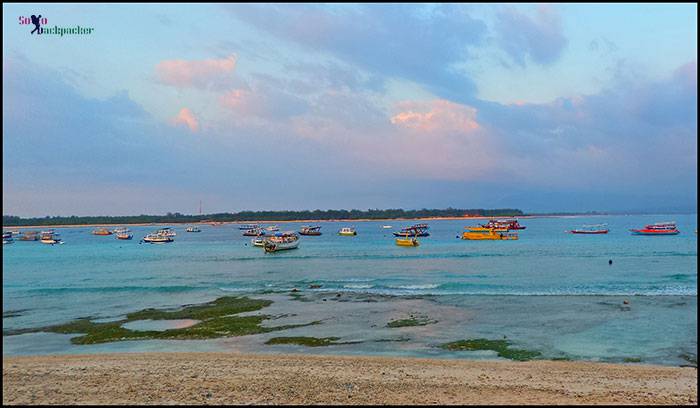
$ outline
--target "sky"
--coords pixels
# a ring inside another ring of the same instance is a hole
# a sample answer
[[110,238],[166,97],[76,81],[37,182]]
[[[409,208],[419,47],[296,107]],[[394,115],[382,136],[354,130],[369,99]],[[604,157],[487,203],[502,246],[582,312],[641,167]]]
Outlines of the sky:
[[[632,211],[697,212],[697,4],[42,4],[3,4],[3,214],[21,216],[198,213],[201,200],[203,213],[267,210],[402,208],[518,208],[527,212]],[[71,35],[32,34],[33,24],[21,24],[33,14],[46,19],[45,28],[93,27],[91,34]]]

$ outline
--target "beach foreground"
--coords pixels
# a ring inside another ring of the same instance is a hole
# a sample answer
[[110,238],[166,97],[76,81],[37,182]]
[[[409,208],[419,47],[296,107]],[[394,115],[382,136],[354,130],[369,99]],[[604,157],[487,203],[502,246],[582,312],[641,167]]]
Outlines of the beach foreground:
[[131,353],[121,354],[3,357],[3,404],[304,404],[655,404],[697,404],[697,368],[554,361],[519,362],[447,360],[346,356],[258,355],[227,353]]

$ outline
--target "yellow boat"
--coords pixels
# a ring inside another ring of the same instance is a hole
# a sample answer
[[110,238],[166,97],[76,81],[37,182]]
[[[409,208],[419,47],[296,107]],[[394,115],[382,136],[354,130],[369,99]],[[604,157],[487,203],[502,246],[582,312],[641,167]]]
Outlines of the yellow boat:
[[465,227],[468,231],[473,232],[488,232],[492,231],[499,232],[507,232],[510,230],[507,228],[490,228],[479,226],[477,227]]
[[415,238],[397,238],[395,241],[397,246],[419,246],[419,241]]
[[462,240],[517,240],[518,238],[517,233],[508,233],[507,229],[503,230],[499,229],[491,229],[485,228],[484,230],[474,231],[469,228],[467,232],[466,230],[462,235]]

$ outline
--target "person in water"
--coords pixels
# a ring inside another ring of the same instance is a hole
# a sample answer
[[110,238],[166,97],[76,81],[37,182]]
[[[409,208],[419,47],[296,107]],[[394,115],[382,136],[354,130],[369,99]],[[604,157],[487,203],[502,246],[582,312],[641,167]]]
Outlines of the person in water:
[[37,34],[41,34],[42,32],[42,30],[40,26],[41,22],[40,24],[41,15],[38,16],[38,17],[34,15],[31,15],[31,20],[33,25],[34,24],[36,28],[30,32],[33,34],[36,30]]

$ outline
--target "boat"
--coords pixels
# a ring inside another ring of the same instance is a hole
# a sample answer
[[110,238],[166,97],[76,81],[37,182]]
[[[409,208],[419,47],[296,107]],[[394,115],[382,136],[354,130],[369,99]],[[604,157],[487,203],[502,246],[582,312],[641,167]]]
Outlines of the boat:
[[256,228],[252,229],[244,231],[242,235],[245,236],[258,236],[265,235],[265,231],[263,229],[259,228]]
[[258,224],[239,224],[238,226],[239,230],[247,230],[260,228]]
[[172,228],[168,227],[164,227],[155,232],[157,233],[156,234],[162,235],[168,237],[172,237],[176,236],[176,233]]
[[52,244],[50,245],[57,244],[61,244],[63,243],[61,239],[54,236],[54,234],[48,232],[46,233],[42,233],[41,235],[40,242],[46,244]]
[[265,228],[265,230],[269,232],[274,232],[279,231],[279,229],[277,225],[272,225]]
[[251,239],[251,242],[253,246],[259,247],[263,247],[266,239],[264,236],[261,236]]
[[172,237],[158,233],[156,232],[157,233],[152,233],[145,236],[143,239],[144,242],[153,243],[167,243],[175,241]]
[[467,231],[463,232],[461,239],[465,240],[518,240],[518,233],[510,233],[501,229],[486,229],[485,231],[479,230],[471,230],[479,227],[466,227]]
[[131,233],[124,231],[116,234],[116,238],[120,240],[130,240],[134,237],[133,236]]
[[676,235],[681,232],[678,230],[675,222],[659,222],[661,223],[648,224],[644,228],[638,229],[629,229],[635,235]]
[[394,232],[393,235],[397,237],[404,237],[404,238],[412,236],[417,237],[425,237],[431,235],[427,231],[430,227],[426,224],[416,224],[409,227],[404,228],[399,232]]
[[12,233],[10,232],[3,232],[3,244],[11,244],[14,242],[12,237]]
[[581,228],[568,231],[573,234],[606,234],[610,231],[606,226],[606,224],[597,224],[595,225],[585,225]]
[[338,234],[342,236],[353,236],[357,235],[357,233],[355,229],[351,227],[344,227],[339,230]]
[[299,233],[300,235],[311,236],[318,236],[323,234],[320,232],[321,226],[303,226],[300,231]]
[[201,230],[196,226],[190,226],[186,228],[186,232],[201,232]]
[[119,227],[111,231],[114,233],[117,234],[123,233],[127,233],[131,231],[128,228],[124,227]]
[[26,231],[20,236],[19,240],[24,241],[36,241],[40,238],[37,231]]
[[491,219],[485,224],[480,225],[486,228],[497,228],[501,229],[503,228],[507,228],[511,230],[523,230],[527,228],[519,224],[518,219]]
[[509,230],[507,227],[503,228],[499,227],[495,227],[491,228],[482,226],[479,226],[475,227],[465,227],[465,229],[471,232],[482,232],[482,233],[491,231],[500,232],[508,232]]
[[380,228],[385,229],[389,229],[393,228],[393,227],[389,225],[385,225]]
[[92,234],[95,235],[104,236],[111,235],[113,232],[107,229],[108,228],[97,228],[92,231]]
[[284,250],[289,250],[298,248],[299,238],[296,233],[292,232],[285,232],[281,233],[278,233],[272,236],[265,238],[263,245],[264,251],[268,253],[276,252]]
[[412,238],[396,238],[395,241],[396,245],[401,246],[411,246],[411,247],[415,246],[419,246],[419,241],[414,237]]

